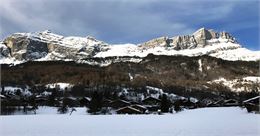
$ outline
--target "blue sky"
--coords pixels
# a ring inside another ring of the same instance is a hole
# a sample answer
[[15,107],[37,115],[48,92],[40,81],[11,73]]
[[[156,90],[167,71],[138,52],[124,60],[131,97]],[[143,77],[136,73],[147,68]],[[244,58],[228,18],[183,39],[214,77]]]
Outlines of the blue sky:
[[42,31],[48,29],[55,33],[67,36],[85,36],[90,35],[109,43],[140,43],[157,37],[164,36],[172,37],[178,35],[190,34],[202,27],[219,31],[225,31],[229,32],[244,46],[253,50],[259,50],[259,11],[260,0],[217,0],[213,1],[209,0],[137,0],[0,0],[0,23],[1,27],[0,40],[15,32],[27,32]]

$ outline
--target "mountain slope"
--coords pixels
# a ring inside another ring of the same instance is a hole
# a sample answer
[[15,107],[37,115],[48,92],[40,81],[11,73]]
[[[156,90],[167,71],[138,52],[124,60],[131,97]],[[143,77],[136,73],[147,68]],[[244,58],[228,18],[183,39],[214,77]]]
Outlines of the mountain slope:
[[[148,55],[147,57],[141,58],[140,62],[136,63],[130,62],[116,62],[104,67],[86,64],[79,64],[72,61],[68,62],[61,61],[41,62],[29,62],[11,67],[7,65],[2,65],[2,71],[1,75],[2,79],[2,85],[14,84],[19,85],[44,85],[54,83],[59,83],[82,84],[91,87],[107,85],[105,86],[121,86],[136,87],[153,86],[165,89],[169,89],[177,91],[182,89],[184,92],[186,87],[190,87],[194,90],[215,91],[231,91],[238,92],[245,91],[260,90],[260,80],[257,62],[253,61],[228,61],[207,56],[192,57],[180,56],[162,56]],[[107,60],[100,58],[96,58],[87,60],[85,61],[90,61],[100,63]],[[122,57],[121,60],[126,59],[132,57]],[[115,58],[108,58],[112,60]]]

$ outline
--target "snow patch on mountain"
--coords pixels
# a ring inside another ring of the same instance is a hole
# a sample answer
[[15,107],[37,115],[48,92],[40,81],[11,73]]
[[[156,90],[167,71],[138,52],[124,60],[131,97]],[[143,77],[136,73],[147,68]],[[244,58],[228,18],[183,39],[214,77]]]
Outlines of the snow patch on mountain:
[[254,76],[250,76],[248,77],[241,78],[239,79],[235,79],[229,80],[222,77],[218,79],[211,81],[207,82],[210,84],[214,83],[221,84],[222,84],[227,87],[232,91],[237,92],[247,91],[249,92],[253,90],[260,91],[260,88],[255,85],[255,84],[259,84],[260,82],[260,77]]
[[199,67],[199,71],[203,72],[202,71],[202,62],[200,58],[198,61]]
[[[228,40],[219,38],[219,39],[208,40],[214,44],[210,45],[206,45],[205,47],[196,48],[192,49],[176,50],[170,47],[160,47],[160,46],[143,50],[136,45],[132,44],[113,45],[109,47],[107,51],[98,53],[93,57],[103,57],[101,58],[116,56],[132,56],[145,57],[149,54],[159,55],[178,56],[176,55],[188,56],[192,57],[195,56],[208,55],[213,57],[220,58],[226,60],[236,61],[238,60],[249,61],[253,61],[260,60],[260,51],[251,51],[247,49],[243,48],[242,49],[240,44],[228,42],[226,41]],[[223,43],[219,42],[215,42],[218,41],[223,41]]]
[[0,89],[2,90],[0,92],[4,92],[3,91],[7,94],[16,95],[14,94],[18,92],[16,91],[20,91],[21,95],[24,96],[30,96],[33,94],[28,90],[31,89],[27,86],[23,87],[15,86],[3,86],[5,87]]
[[65,90],[70,88],[74,86],[73,84],[67,83],[54,83],[45,85],[47,88],[58,88],[62,90]]

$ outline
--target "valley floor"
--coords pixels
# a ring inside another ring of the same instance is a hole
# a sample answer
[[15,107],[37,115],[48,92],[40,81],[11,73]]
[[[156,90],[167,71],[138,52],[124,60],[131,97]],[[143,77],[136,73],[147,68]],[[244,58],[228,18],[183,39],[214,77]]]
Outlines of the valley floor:
[[71,115],[67,114],[57,114],[56,109],[48,107],[43,107],[38,110],[36,115],[16,115],[0,116],[0,135],[3,136],[74,136],[260,136],[260,114],[249,113],[244,109],[237,107],[209,108],[205,108],[190,110],[186,110],[178,113],[162,115],[90,115],[86,115],[86,108],[78,108],[76,112]]

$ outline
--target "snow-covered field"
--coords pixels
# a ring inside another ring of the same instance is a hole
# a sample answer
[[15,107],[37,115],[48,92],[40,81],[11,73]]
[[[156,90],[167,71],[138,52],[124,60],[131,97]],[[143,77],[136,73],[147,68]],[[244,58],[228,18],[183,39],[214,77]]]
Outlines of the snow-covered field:
[[0,124],[0,135],[3,136],[260,136],[260,114],[247,113],[245,109],[241,109],[238,107],[227,107],[225,108],[206,108],[191,110],[186,110],[177,114],[157,115],[86,115],[85,109],[81,108],[71,115],[67,114],[62,115],[60,114],[55,114],[56,110],[52,108],[42,108],[39,110],[37,115],[20,115],[0,116],[1,119]]

